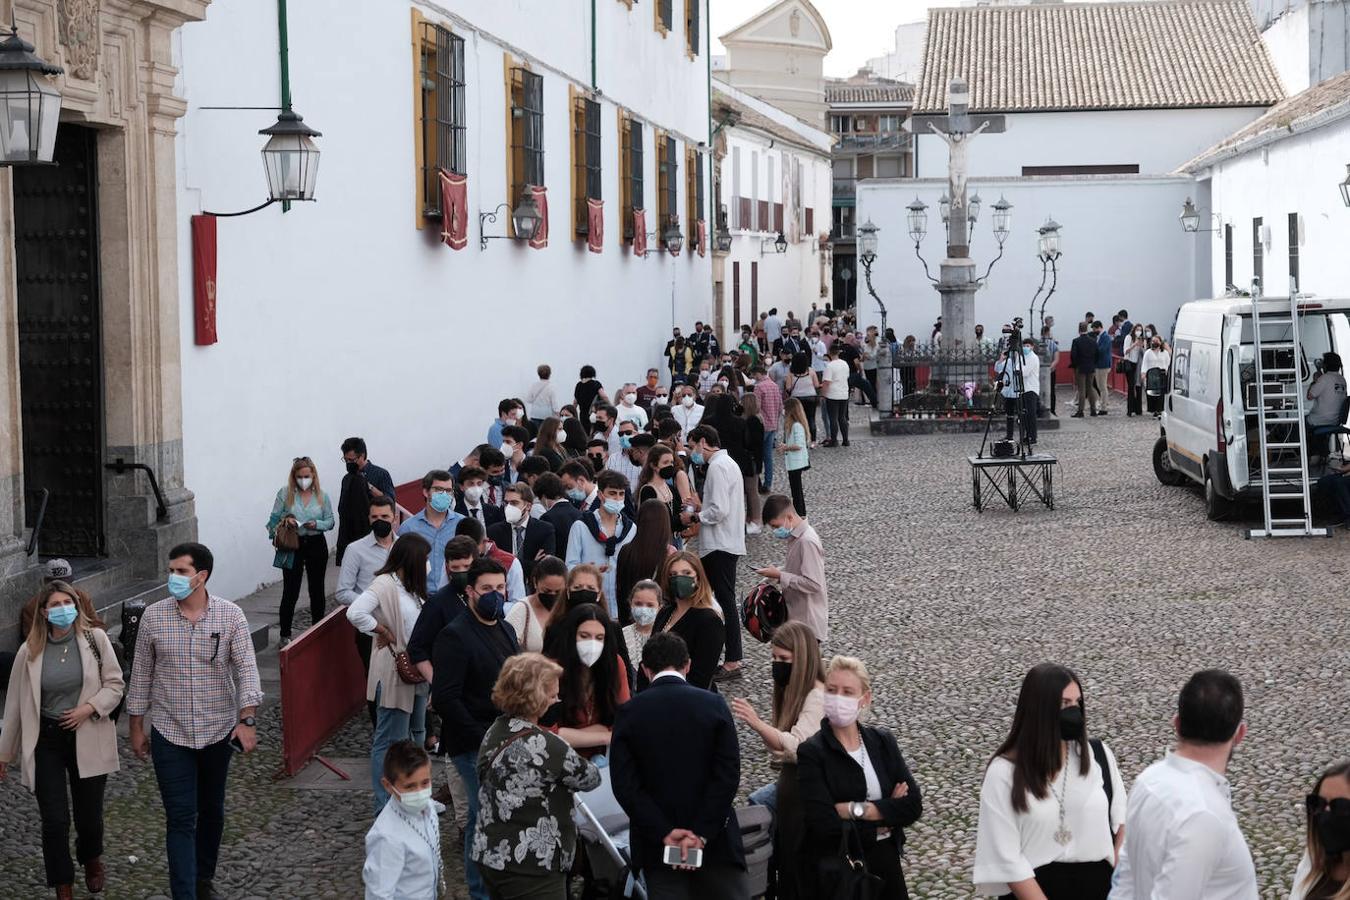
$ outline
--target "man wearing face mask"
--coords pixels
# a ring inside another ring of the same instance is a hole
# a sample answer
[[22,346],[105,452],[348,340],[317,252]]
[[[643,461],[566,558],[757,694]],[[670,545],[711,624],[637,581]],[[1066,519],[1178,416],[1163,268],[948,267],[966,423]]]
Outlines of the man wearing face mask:
[[[394,541],[393,528],[395,513],[393,500],[387,497],[376,497],[369,502],[368,525],[370,533],[350,544],[342,563],[336,589],[336,599],[342,605],[349,606],[368,586],[385,563]],[[372,636],[355,629],[355,641],[364,671],[368,674],[372,643]],[[373,701],[368,701],[367,706],[373,725],[375,721],[376,709]]]
[[199,543],[184,543],[169,551],[168,598],[148,606],[141,620],[126,703],[131,749],[142,760],[152,758],[166,815],[166,846],[171,892],[174,897],[216,898],[213,883],[224,826],[227,774],[234,752],[232,738],[248,754],[257,747],[255,712],[263,697],[248,621],[238,605],[209,594],[207,586],[215,562],[209,549]]
[[511,553],[521,564],[526,585],[533,585],[533,569],[535,561],[544,556],[554,555],[556,542],[553,527],[550,523],[532,518],[530,514],[534,501],[533,491],[522,482],[505,487],[504,521],[488,527],[487,536],[496,546]]
[[508,426],[520,424],[521,415],[518,403],[514,398],[507,398],[500,401],[498,407],[498,416],[489,427],[487,434],[486,443],[495,448],[500,446],[502,442],[502,429]]
[[[633,421],[620,421],[618,428],[620,447],[619,452],[608,454],[602,466],[597,468],[597,473],[602,469],[618,472],[633,486],[640,472],[641,464],[634,461],[634,442],[639,436],[639,427]],[[642,455],[645,459],[645,450]]]
[[338,523],[335,556],[337,564],[341,567],[347,546],[370,533],[369,516],[370,501],[377,498],[394,499],[394,488],[391,477],[387,471],[368,461],[365,441],[359,437],[351,437],[342,442],[341,449],[346,470],[341,486],[337,509]]
[[[447,543],[456,535],[456,526],[464,517],[453,511],[454,499],[454,479],[447,470],[431,470],[422,480],[423,495],[426,501],[425,508],[404,522],[397,531],[399,535],[410,533],[421,535],[431,546],[430,559],[438,559],[443,556]],[[427,589],[429,593],[439,589],[443,582],[443,570],[433,565],[427,577]]]
[[615,407],[607,405],[596,406],[591,415],[591,423],[594,437],[606,440],[609,454],[617,453],[621,448],[617,426],[618,411]]
[[581,512],[597,510],[599,506],[599,492],[595,485],[595,468],[589,460],[574,459],[565,464],[559,473],[568,500]]
[[690,434],[689,443],[692,464],[708,466],[703,488],[703,505],[698,513],[700,558],[717,601],[723,611],[726,628],[725,661],[717,679],[741,677],[742,644],[735,580],[737,567],[746,550],[745,541],[746,512],[742,469],[721,446],[721,437],[712,426],[701,425]]
[[615,591],[617,574],[617,557],[619,549],[633,539],[636,533],[635,525],[625,512],[627,481],[616,472],[605,470],[598,475],[596,482],[600,492],[601,507],[596,511],[583,513],[579,521],[574,524],[568,538],[565,561],[569,570],[582,563],[590,563],[599,567],[602,573],[602,586],[612,619],[619,620]]
[[704,407],[697,403],[694,387],[686,385],[675,390],[679,405],[672,408],[672,418],[679,424],[681,431],[681,441],[687,441],[689,433],[701,422],[704,412]]
[[487,502],[487,486],[488,474],[484,469],[476,467],[466,467],[459,472],[458,481],[460,499],[454,511],[462,518],[471,518],[481,523],[485,527],[505,520],[502,509]]
[[492,701],[492,692],[505,660],[520,651],[513,628],[504,621],[506,572],[495,560],[480,558],[468,569],[466,592],[468,615],[460,615],[437,635],[433,651],[432,703],[443,723],[441,742],[468,791],[468,821],[465,831],[464,855],[466,878],[471,900],[487,900],[488,895],[471,853],[479,805],[478,794],[477,755],[484,736],[500,713]]
[[789,497],[775,493],[764,500],[763,519],[775,537],[788,542],[786,559],[782,568],[771,566],[757,569],[756,573],[762,577],[778,581],[787,607],[789,621],[798,621],[810,628],[819,643],[828,640],[828,599],[823,546],[815,529],[797,514]]
[[573,525],[581,517],[581,511],[567,498],[567,490],[558,475],[551,473],[541,474],[533,486],[536,496],[545,509],[540,519],[553,527],[555,538],[555,555],[564,559],[567,551],[567,540]]
[[1172,723],[1178,739],[1175,750],[1149,767],[1136,779],[1129,795],[1124,844],[1119,855],[1109,900],[1257,900],[1258,888],[1252,856],[1231,807],[1231,788],[1225,774],[1234,751],[1246,736],[1243,690],[1237,678],[1223,670],[1207,670],[1195,673],[1182,689]]
[[620,425],[627,421],[635,424],[638,430],[645,430],[649,420],[647,413],[640,404],[637,386],[631,383],[625,383],[621,389],[619,397],[619,404],[616,409],[616,420]]
[[659,392],[659,369],[651,368],[647,370],[645,383],[636,388],[636,403],[649,414],[651,414],[654,401]]

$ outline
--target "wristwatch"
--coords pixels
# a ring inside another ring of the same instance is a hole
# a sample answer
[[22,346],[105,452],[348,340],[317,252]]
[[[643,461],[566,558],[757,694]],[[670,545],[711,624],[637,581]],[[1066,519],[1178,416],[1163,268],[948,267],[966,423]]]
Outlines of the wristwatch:
[[850,814],[852,819],[858,820],[863,819],[866,813],[866,803],[859,801],[855,801],[850,804]]
[[239,719],[239,724],[241,724],[251,728],[256,728],[256,718],[252,716],[247,716]]

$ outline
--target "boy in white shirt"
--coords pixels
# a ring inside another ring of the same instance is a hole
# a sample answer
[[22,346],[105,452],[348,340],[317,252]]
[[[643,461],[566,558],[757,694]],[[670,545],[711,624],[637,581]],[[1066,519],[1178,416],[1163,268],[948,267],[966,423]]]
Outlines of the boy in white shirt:
[[421,900],[445,895],[445,888],[441,864],[439,825],[436,811],[431,800],[432,788],[431,763],[426,751],[411,741],[404,740],[389,746],[384,762],[382,783],[390,797],[366,837],[367,856],[363,869],[366,900]]

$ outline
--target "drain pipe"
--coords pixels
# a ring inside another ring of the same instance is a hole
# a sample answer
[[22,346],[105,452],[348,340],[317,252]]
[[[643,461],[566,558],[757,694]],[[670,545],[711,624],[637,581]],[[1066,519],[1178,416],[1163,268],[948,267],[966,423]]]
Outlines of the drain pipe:
[[593,92],[598,91],[597,62],[597,4],[596,0],[591,0],[591,88]]
[[[288,25],[287,0],[277,0],[278,31],[279,45],[279,60],[281,105],[284,111],[290,111],[292,105],[289,66]],[[282,200],[282,213],[290,211],[292,203],[288,200]]]

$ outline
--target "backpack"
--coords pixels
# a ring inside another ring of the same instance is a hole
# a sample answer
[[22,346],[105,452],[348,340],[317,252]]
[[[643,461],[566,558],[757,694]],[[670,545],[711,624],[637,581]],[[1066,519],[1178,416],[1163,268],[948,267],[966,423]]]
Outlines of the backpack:
[[772,582],[763,581],[749,591],[742,601],[741,612],[741,620],[748,633],[762,643],[767,643],[772,637],[775,630],[787,621],[787,608],[781,591]]

